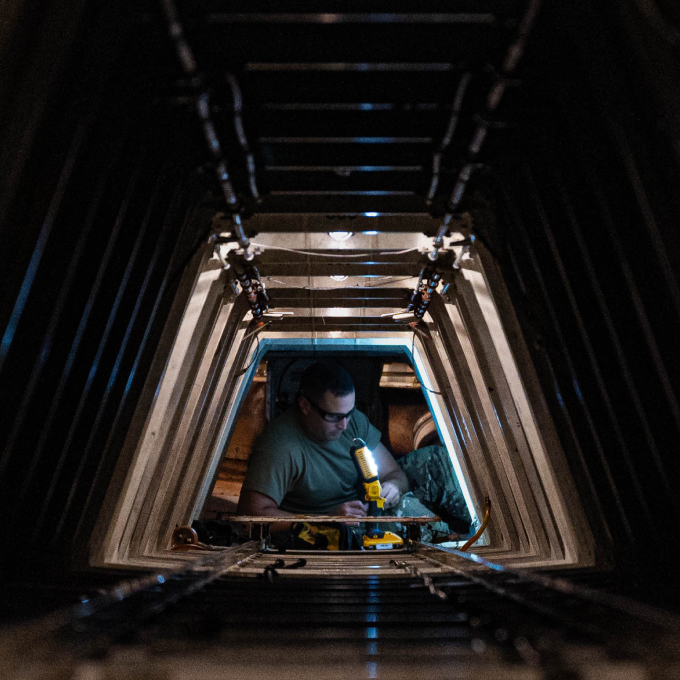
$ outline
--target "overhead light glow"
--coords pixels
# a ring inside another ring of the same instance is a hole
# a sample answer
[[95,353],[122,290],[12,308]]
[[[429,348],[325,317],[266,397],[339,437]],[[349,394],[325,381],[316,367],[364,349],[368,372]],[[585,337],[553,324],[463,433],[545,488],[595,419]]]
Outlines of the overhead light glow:
[[331,275],[330,278],[336,281],[343,281],[348,279],[348,276],[346,275]]
[[380,214],[377,212],[366,212],[365,211],[364,216],[369,217],[376,217]]
[[329,236],[335,240],[339,242],[343,242],[347,240],[353,236],[353,232],[343,232],[337,231],[339,232],[329,232]]
[[380,233],[377,231],[364,231],[363,234],[366,235],[377,235]]

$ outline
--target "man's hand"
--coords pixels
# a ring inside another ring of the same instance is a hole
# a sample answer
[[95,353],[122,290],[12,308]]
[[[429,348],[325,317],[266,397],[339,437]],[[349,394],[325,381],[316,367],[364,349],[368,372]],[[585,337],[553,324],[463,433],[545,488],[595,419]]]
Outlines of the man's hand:
[[395,507],[399,502],[401,495],[399,488],[395,482],[387,481],[381,484],[382,495],[385,500],[385,508]]
[[380,476],[380,480],[382,489],[382,496],[386,499],[385,508],[395,507],[399,502],[401,495],[405,493],[409,490],[409,484],[406,476],[384,445],[381,442],[373,451],[374,458],[377,464]]
[[358,500],[343,503],[335,507],[329,514],[334,515],[352,517],[365,517],[368,509],[368,504]]

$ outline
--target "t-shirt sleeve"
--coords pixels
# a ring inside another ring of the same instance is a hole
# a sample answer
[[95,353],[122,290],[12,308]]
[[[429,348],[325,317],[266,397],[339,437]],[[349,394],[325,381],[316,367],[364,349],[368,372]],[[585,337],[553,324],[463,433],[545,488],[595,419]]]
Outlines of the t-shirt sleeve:
[[273,437],[265,437],[257,441],[249,458],[246,474],[241,490],[255,491],[264,494],[272,499],[279,505],[296,480],[299,474],[290,446],[284,446]]
[[355,436],[362,438],[370,450],[375,449],[381,440],[381,432],[371,424],[366,415],[358,411],[356,411],[353,419],[355,424],[356,432]]

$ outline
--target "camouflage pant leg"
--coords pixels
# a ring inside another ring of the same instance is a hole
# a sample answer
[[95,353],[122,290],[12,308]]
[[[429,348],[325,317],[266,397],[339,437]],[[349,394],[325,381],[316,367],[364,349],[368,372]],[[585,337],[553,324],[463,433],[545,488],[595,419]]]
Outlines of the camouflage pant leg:
[[[416,496],[410,491],[401,496],[400,500],[397,506],[387,509],[384,514],[396,517],[434,517],[435,513],[422,504]],[[436,535],[450,534],[452,531],[445,522],[437,521],[420,526],[422,535],[420,539],[426,542],[431,542]],[[381,524],[380,528],[395,533],[402,534],[403,524],[390,524]]]
[[447,450],[443,446],[434,445],[413,451],[398,461],[398,463],[408,479],[412,493],[424,506],[439,515],[449,526],[452,531],[463,534],[469,532],[471,520],[460,486],[456,478]]

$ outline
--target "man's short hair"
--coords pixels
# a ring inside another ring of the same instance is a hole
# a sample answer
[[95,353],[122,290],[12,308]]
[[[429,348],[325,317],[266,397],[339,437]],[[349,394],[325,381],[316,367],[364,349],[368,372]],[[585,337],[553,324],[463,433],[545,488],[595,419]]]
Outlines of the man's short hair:
[[326,359],[314,363],[305,369],[302,373],[300,385],[300,389],[303,394],[318,403],[326,391],[330,391],[334,396],[344,396],[354,392],[354,385],[351,377],[346,369],[334,360]]

